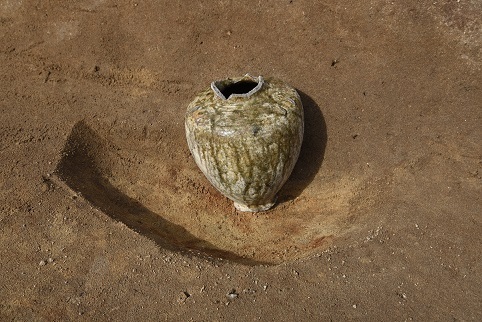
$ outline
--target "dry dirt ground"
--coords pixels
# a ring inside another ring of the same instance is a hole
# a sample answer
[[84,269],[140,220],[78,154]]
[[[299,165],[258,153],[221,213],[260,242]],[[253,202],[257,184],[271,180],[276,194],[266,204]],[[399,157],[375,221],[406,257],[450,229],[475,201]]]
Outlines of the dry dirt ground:
[[[285,1],[120,1],[98,0],[66,1],[1,1],[0,11],[0,320],[30,321],[91,320],[134,321],[328,321],[359,320],[482,321],[481,168],[482,64],[481,2],[477,0],[409,1]],[[292,177],[280,193],[277,207],[265,213],[240,213],[208,183],[194,163],[185,142],[183,118],[188,103],[214,79],[247,74],[278,77],[300,90],[306,117],[306,131],[301,155]]]

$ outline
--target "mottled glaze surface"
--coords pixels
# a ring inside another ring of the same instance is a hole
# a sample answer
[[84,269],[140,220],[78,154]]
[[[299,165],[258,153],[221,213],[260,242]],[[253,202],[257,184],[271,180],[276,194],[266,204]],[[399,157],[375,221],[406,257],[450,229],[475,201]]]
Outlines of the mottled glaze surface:
[[[233,201],[237,209],[243,211],[265,211],[274,205],[277,193],[288,178],[293,169],[299,154],[303,137],[303,107],[299,96],[295,89],[281,81],[273,78],[265,79],[261,77],[256,78],[247,76],[213,82],[210,88],[200,93],[188,106],[185,122],[187,141],[192,154],[197,164],[208,179],[218,190]],[[243,83],[252,84],[250,91],[223,96],[221,88]]]

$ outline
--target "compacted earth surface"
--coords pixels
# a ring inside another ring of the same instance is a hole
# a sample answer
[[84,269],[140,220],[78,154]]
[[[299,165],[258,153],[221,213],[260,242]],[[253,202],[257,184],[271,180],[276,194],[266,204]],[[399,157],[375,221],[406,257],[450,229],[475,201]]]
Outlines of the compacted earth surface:
[[[482,321],[482,71],[481,1],[475,0],[411,1],[311,1],[307,0],[231,1],[121,1],[99,0],[65,1],[0,1],[0,321],[112,320],[117,321],[330,321],[357,320]],[[214,80],[247,74],[281,78],[299,91],[305,110],[305,134],[301,154],[290,179],[279,193],[277,206],[265,213],[242,213],[208,183],[191,156],[184,135],[184,115],[189,102]]]

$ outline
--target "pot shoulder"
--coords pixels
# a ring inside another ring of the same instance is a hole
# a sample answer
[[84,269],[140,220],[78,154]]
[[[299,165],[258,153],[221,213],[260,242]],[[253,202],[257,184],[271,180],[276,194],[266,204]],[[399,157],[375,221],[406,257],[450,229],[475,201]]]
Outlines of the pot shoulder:
[[296,90],[282,82],[275,79],[267,79],[262,89],[248,98],[239,98],[223,99],[215,95],[213,91],[209,89],[202,92],[192,101],[188,107],[186,117],[186,126],[192,131],[210,133],[215,136],[226,137],[244,136],[248,135],[263,136],[289,128],[302,126],[303,120],[303,110],[300,98]]

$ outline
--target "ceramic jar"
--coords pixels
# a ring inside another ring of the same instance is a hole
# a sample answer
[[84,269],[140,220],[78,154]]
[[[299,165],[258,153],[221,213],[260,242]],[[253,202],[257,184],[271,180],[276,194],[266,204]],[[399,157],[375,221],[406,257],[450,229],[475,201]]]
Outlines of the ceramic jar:
[[279,80],[271,78],[253,77],[247,74],[243,77],[231,78],[214,81],[209,89],[202,92],[189,104],[185,119],[185,126],[188,145],[197,165],[212,184],[224,195],[233,201],[237,210],[255,212],[269,210],[276,202],[276,195],[291,173],[298,158],[303,138],[304,118],[302,103],[296,90]]

